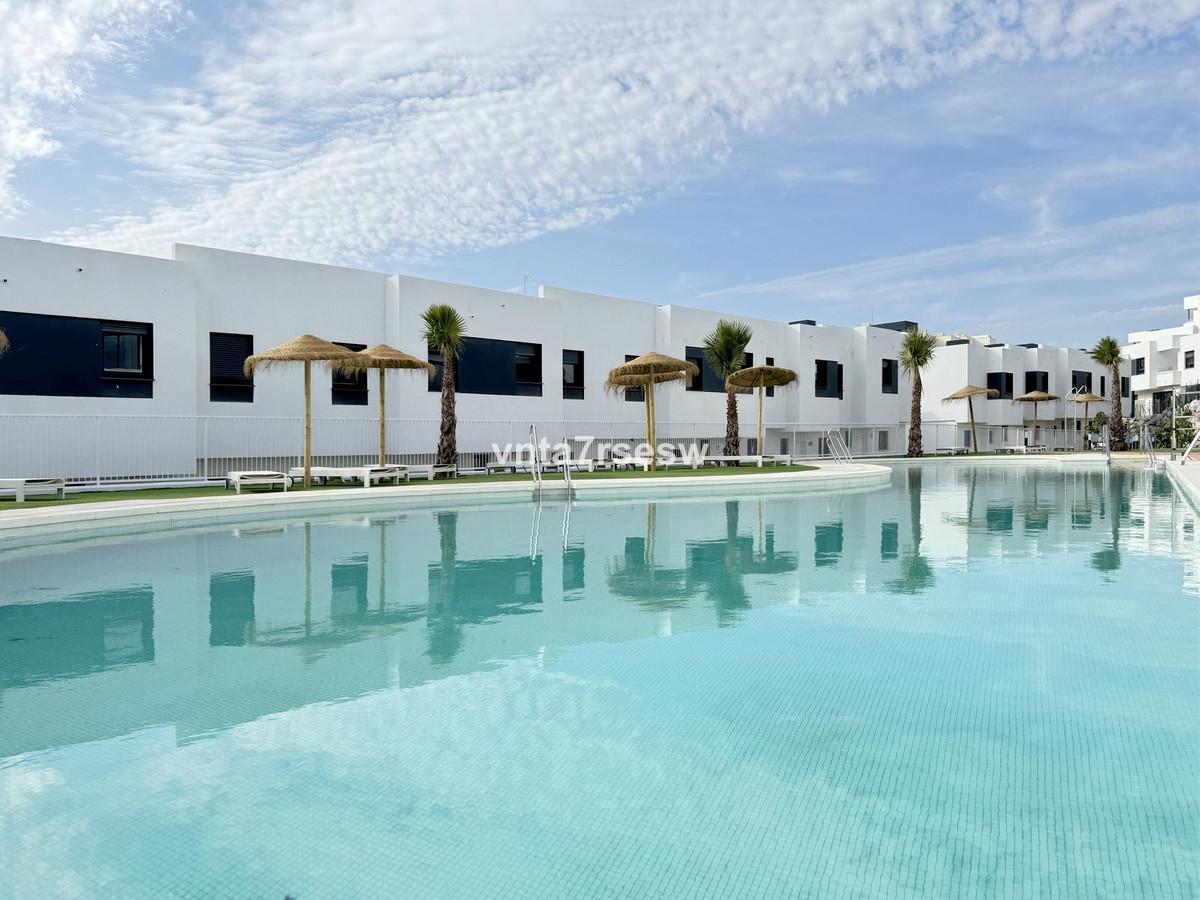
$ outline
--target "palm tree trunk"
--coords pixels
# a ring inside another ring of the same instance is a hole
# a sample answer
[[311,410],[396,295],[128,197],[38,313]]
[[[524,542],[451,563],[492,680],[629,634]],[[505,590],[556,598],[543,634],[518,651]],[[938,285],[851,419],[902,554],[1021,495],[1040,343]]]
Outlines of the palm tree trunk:
[[913,376],[913,382],[907,454],[908,457],[921,457],[923,453],[921,410],[922,394],[923,387],[920,372],[916,371]]
[[1111,412],[1109,425],[1110,447],[1114,450],[1126,450],[1126,429],[1124,423],[1122,410],[1119,361],[1111,366]]
[[727,388],[726,417],[726,431],[723,455],[728,456],[738,456],[740,448],[738,413],[736,393],[735,389]]
[[441,427],[436,460],[437,465],[455,465],[457,460],[456,435],[456,411],[455,407],[456,391],[455,376],[456,358],[446,353],[443,364],[443,376],[441,396]]

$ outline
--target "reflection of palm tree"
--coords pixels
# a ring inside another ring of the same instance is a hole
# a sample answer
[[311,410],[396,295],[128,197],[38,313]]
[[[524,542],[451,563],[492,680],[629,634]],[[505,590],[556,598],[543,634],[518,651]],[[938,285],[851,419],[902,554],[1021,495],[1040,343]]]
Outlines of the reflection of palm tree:
[[773,529],[765,532],[761,551],[755,552],[753,537],[738,535],[740,503],[736,501],[727,501],[725,506],[726,522],[726,535],[723,541],[694,542],[688,545],[688,579],[691,584],[704,587],[708,598],[715,608],[719,626],[734,625],[744,610],[750,607],[749,595],[743,582],[747,574],[779,574],[794,571],[798,566],[795,554],[776,554]]
[[1119,550],[1120,520],[1123,513],[1123,499],[1125,473],[1118,469],[1110,468],[1108,474],[1108,516],[1110,528],[1110,546],[1093,553],[1090,565],[1100,572],[1110,572],[1118,570],[1122,564]]
[[933,585],[934,580],[934,572],[928,561],[921,553],[922,534],[921,507],[921,497],[923,473],[920,466],[910,466],[907,473],[910,514],[911,548],[900,561],[901,572],[900,577],[888,582],[888,589],[894,593],[914,594],[920,592]]
[[439,536],[440,560],[436,577],[430,580],[429,607],[427,619],[429,655],[436,664],[444,664],[452,661],[459,651],[462,641],[462,629],[454,613],[455,581],[457,558],[457,512],[442,512],[436,514]]

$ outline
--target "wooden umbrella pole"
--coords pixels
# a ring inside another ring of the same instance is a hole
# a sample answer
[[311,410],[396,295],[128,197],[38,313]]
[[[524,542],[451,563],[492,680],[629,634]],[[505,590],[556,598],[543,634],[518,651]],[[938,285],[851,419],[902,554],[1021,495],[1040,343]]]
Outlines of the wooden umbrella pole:
[[971,427],[972,439],[972,452],[978,453],[978,445],[975,419],[973,411],[973,398],[968,396],[969,415]]
[[648,438],[650,457],[650,470],[655,472],[657,468],[656,437],[656,431],[654,395],[655,384],[652,381],[647,387],[648,392],[647,397],[649,405],[648,409],[649,421],[649,431]]
[[378,369],[379,377],[379,406],[380,410],[379,429],[379,465],[382,467],[386,465],[386,416],[385,371],[382,367]]
[[311,364],[307,359],[304,363],[305,415],[304,436],[304,487],[308,488],[311,484]]
[[757,445],[759,460],[759,466],[761,469],[763,456],[763,398],[765,390],[760,378],[760,384],[758,394],[758,428]]
[[1039,434],[1038,411],[1038,402],[1034,401],[1034,411],[1033,434],[1032,445],[1037,447],[1038,443]]

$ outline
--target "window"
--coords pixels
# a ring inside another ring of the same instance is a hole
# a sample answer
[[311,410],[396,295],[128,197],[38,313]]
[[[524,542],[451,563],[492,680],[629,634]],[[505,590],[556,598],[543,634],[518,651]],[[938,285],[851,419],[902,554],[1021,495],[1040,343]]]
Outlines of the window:
[[[469,336],[463,338],[462,349],[455,364],[456,388],[457,393],[509,396],[542,396],[542,348],[540,344],[490,339]],[[428,386],[429,392],[441,391],[444,361],[435,348],[427,347],[427,358],[436,371]]]
[[[624,393],[625,400],[628,402],[645,402],[645,388],[640,386],[626,389]],[[636,355],[625,354],[625,362],[629,362],[637,358]]]
[[[368,404],[367,372],[362,372],[351,374],[346,374],[335,368],[332,372],[331,393],[332,405],[348,405],[363,406]],[[337,345],[356,352],[367,348],[365,344],[348,343],[334,341]]]
[[0,326],[8,335],[12,345],[0,360],[0,395],[31,396],[153,398],[153,324],[0,310]]
[[815,396],[829,398],[841,398],[843,394],[843,366],[836,361],[822,360],[815,360],[815,379],[814,384]]
[[889,448],[889,432],[886,430],[879,430],[877,434],[877,449],[880,451],[887,451]]
[[1185,351],[1184,358],[1184,369],[1190,369],[1195,367],[1195,351]]
[[1100,377],[1100,390],[1099,392],[1100,396],[1105,397],[1107,396],[1106,387],[1106,376],[1102,375]]
[[[700,391],[721,393],[725,392],[724,380],[708,361],[702,347],[685,347],[685,359],[697,366],[699,373],[688,382],[686,389],[690,391]],[[753,354],[747,353],[743,355],[742,367],[747,367],[753,365]]]
[[563,349],[562,357],[563,399],[584,399],[584,355],[583,351]]
[[1137,358],[1132,360],[1132,375],[1136,376],[1145,374],[1145,357]]
[[992,372],[987,374],[987,387],[1000,393],[995,397],[989,397],[989,399],[1013,399],[1013,373],[1009,372]]
[[210,402],[253,402],[253,380],[245,375],[243,368],[246,358],[253,354],[253,335],[225,333],[210,333]]
[[102,367],[104,375],[125,378],[149,378],[148,341],[150,326],[145,324],[109,322],[104,322],[101,327],[102,343]]
[[1123,398],[1128,398],[1130,395],[1130,378],[1128,377],[1122,376],[1120,382],[1120,393]]
[[1091,394],[1092,388],[1092,373],[1084,371],[1076,370],[1072,372],[1072,389],[1079,393],[1087,392]]
[[[765,388],[765,395],[772,398],[775,394],[775,386],[769,386]],[[775,365],[774,358],[769,356],[765,358],[765,364],[769,366]],[[780,450],[781,454],[786,452],[786,450]]]
[[899,367],[898,360],[884,358],[882,362],[881,389],[883,394],[898,394],[898,379]]
[[1025,373],[1025,393],[1036,391],[1049,392],[1048,372],[1032,370]]

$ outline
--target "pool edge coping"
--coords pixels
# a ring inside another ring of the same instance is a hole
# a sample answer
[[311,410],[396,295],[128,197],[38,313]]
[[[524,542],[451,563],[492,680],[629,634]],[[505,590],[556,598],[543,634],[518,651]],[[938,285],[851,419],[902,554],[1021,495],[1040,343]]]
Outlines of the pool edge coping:
[[[460,499],[482,497],[499,500],[532,499],[540,492],[533,482],[472,483],[466,478],[463,483],[346,488],[312,493],[277,493],[83,503],[60,507],[0,511],[0,544],[43,536],[49,538],[87,533],[107,526],[122,527],[160,523],[164,526],[184,524],[194,518],[217,522],[257,515],[270,516],[290,509],[298,512],[343,509],[348,504],[361,504],[363,512],[376,510],[382,505],[424,506],[443,497]],[[825,464],[800,472],[757,471],[717,477],[720,484],[736,489],[752,487],[836,487],[887,483],[891,475],[890,467],[869,463]],[[645,496],[648,492],[667,498],[692,493],[700,487],[714,488],[713,476],[677,476],[666,480],[637,478],[574,481],[572,485],[576,499],[611,499],[613,495]],[[540,496],[558,499],[569,495],[566,481],[555,481],[542,483]]]

